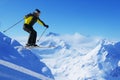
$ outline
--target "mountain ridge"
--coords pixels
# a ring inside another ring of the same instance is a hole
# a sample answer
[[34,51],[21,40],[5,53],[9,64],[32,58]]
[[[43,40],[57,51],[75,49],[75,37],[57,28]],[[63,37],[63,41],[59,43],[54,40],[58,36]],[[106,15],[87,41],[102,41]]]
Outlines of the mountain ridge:
[[[9,44],[13,46],[15,46],[11,48],[11,46],[7,49],[14,49],[17,51],[13,51],[16,53],[16,52],[21,55],[18,55],[18,57],[23,57],[28,56],[34,60],[36,59],[35,56],[40,59],[40,61],[46,64],[49,68],[55,79],[56,80],[119,80],[120,78],[120,42],[115,42],[109,41],[102,39],[94,37],[79,35],[81,34],[76,33],[73,35],[58,35],[60,34],[55,35],[53,35],[57,33],[52,33],[48,35],[43,37],[43,41],[42,39],[38,44],[42,46],[54,46],[54,48],[43,48],[31,49],[30,52],[25,49],[17,47],[14,47],[20,45],[16,41],[5,37],[1,39],[0,37],[0,41],[6,41],[6,43],[0,43],[3,45]],[[13,56],[8,55],[7,60],[9,57],[15,59],[15,56],[11,55]],[[5,46],[0,47],[0,49],[5,48]],[[30,54],[32,53],[31,52],[35,54],[34,56]],[[3,53],[9,51],[5,50],[7,51],[2,51]],[[24,58],[24,60],[27,60],[29,58]],[[31,64],[31,60],[29,61],[27,62]],[[45,70],[46,72],[46,68],[44,68],[43,71]],[[25,52],[25,54],[22,54],[22,52]],[[12,54],[14,52],[9,52]],[[39,64],[36,64],[37,68],[38,67],[37,65]],[[28,68],[31,66],[27,66]],[[6,57],[6,55],[3,56]],[[10,50],[12,51],[14,50]],[[0,57],[1,59],[1,55]],[[6,59],[5,57],[4,59]]]
[[[56,80],[94,80],[119,80],[120,78],[119,73],[119,71],[120,73],[118,64],[120,61],[120,55],[119,57],[120,52],[119,47],[120,49],[120,42],[116,42],[108,41],[104,39],[99,39],[88,37],[86,37],[82,36],[82,39],[79,34],[75,35],[76,36],[72,35],[70,39],[75,40],[71,42],[78,41],[75,43],[68,42],[69,38],[61,35],[59,36],[48,36],[44,38],[46,39],[39,44],[44,45],[44,43],[44,42],[48,42],[45,45],[52,45],[49,43],[53,43],[56,47],[57,48],[49,49],[32,50],[33,52],[37,53],[38,56],[42,57],[42,61],[46,63],[52,71],[53,74]],[[78,40],[81,40],[85,43],[83,43],[80,41]],[[65,38],[68,38],[68,39],[67,41]],[[76,45],[78,47],[73,47]],[[65,47],[70,46],[67,48]],[[74,39],[75,36],[76,39]],[[90,45],[93,44],[92,46]],[[50,52],[52,53],[47,53]],[[89,44],[87,43],[89,42]],[[94,41],[96,42],[93,42]],[[88,44],[88,47],[87,45]],[[118,76],[115,76],[116,75]]]
[[[35,72],[43,75],[50,78],[54,79],[50,70],[45,64],[46,63],[41,62],[39,58],[29,50],[24,48],[20,48],[19,46],[23,46],[20,43],[15,40],[12,39],[8,37],[1,33],[0,34],[0,60],[1,60],[0,67],[0,71],[1,69],[0,73],[3,75],[0,75],[0,79],[4,80],[16,80],[16,78],[20,78],[18,79],[22,80],[20,79],[25,80],[27,77],[27,79],[32,80],[38,80],[40,79],[25,74],[12,69],[12,67],[13,67],[15,66],[11,66],[11,70],[9,67],[5,67],[8,66],[10,66],[10,64],[13,65],[11,64],[18,66],[18,68],[17,69],[21,71],[22,70],[20,70],[22,66],[23,68],[27,70],[32,70],[30,71]],[[4,61],[5,61],[7,65],[5,66],[3,66],[5,65],[1,63]],[[20,65],[21,67],[19,67]],[[9,76],[9,79],[8,78]]]

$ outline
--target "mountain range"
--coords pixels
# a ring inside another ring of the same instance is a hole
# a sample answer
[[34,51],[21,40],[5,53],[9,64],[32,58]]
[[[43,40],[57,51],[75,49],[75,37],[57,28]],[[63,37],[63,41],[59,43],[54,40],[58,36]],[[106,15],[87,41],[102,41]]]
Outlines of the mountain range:
[[37,48],[27,49],[22,46],[23,44],[19,40],[17,41],[8,37],[1,33],[0,34],[0,79],[3,80],[8,80],[8,78],[12,80],[26,80],[25,78],[27,78],[27,80],[37,80],[39,78],[35,76],[31,76],[31,75],[27,73],[14,70],[9,67],[4,65],[4,60],[6,65],[7,64],[6,62],[19,66],[21,66],[34,72],[44,76],[44,78],[50,79],[61,80],[120,80],[120,42],[118,41],[115,42],[102,39],[98,37],[84,36],[78,33],[71,35],[70,34],[62,35],[51,32],[50,33],[43,37],[40,42],[36,43],[42,48]]

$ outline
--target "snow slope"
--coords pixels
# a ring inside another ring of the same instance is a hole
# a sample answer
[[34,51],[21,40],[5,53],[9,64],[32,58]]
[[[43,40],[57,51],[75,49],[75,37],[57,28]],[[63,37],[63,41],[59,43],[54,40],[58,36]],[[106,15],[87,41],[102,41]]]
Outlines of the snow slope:
[[[0,79],[3,80],[26,80],[27,77],[27,80],[39,80],[39,78],[44,78],[41,80],[50,80],[47,78],[52,78],[52,80],[54,75],[55,80],[120,80],[120,42],[112,42],[105,40],[103,40],[97,37],[84,36],[77,33],[73,35],[61,35],[54,33],[50,33],[42,38],[39,44],[43,46],[54,46],[50,48],[36,48],[28,50],[20,47],[19,48],[20,44],[16,41],[11,39],[0,33]],[[51,73],[51,71],[53,73],[53,77]]]
[[29,50],[26,49],[22,47],[21,46],[20,48],[21,44],[17,42],[17,41],[10,38],[1,33],[0,34],[0,80],[53,80],[54,78],[52,74],[51,75],[51,70],[44,64],[46,63],[41,62],[39,58]]
[[102,40],[98,38],[94,37],[90,37],[88,36],[86,37],[76,33],[73,35],[61,35],[54,33],[50,33],[45,37],[42,39],[45,41],[41,41],[40,45],[49,46],[56,46],[53,48],[48,48],[34,49],[30,50],[35,53],[41,60],[43,62],[47,64],[47,65],[51,70],[55,78],[55,80],[120,80],[120,42],[110,42],[106,40]]

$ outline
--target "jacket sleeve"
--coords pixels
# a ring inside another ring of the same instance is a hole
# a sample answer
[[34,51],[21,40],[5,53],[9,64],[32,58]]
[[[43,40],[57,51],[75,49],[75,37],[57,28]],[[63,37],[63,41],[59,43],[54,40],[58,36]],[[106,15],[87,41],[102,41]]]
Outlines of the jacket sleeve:
[[38,18],[37,22],[41,25],[44,26],[46,25],[43,21]]

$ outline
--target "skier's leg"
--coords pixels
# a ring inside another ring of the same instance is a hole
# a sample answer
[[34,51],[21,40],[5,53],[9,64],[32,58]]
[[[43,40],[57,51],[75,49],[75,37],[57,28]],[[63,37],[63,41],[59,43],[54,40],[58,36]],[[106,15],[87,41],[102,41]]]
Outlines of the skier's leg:
[[31,35],[32,39],[32,42],[33,46],[36,44],[37,32],[33,29],[31,33],[32,33]]
[[23,28],[27,33],[28,31],[29,35],[28,40],[26,45],[30,46],[31,44],[32,46],[32,32],[33,28],[30,26],[26,25],[25,24]]

